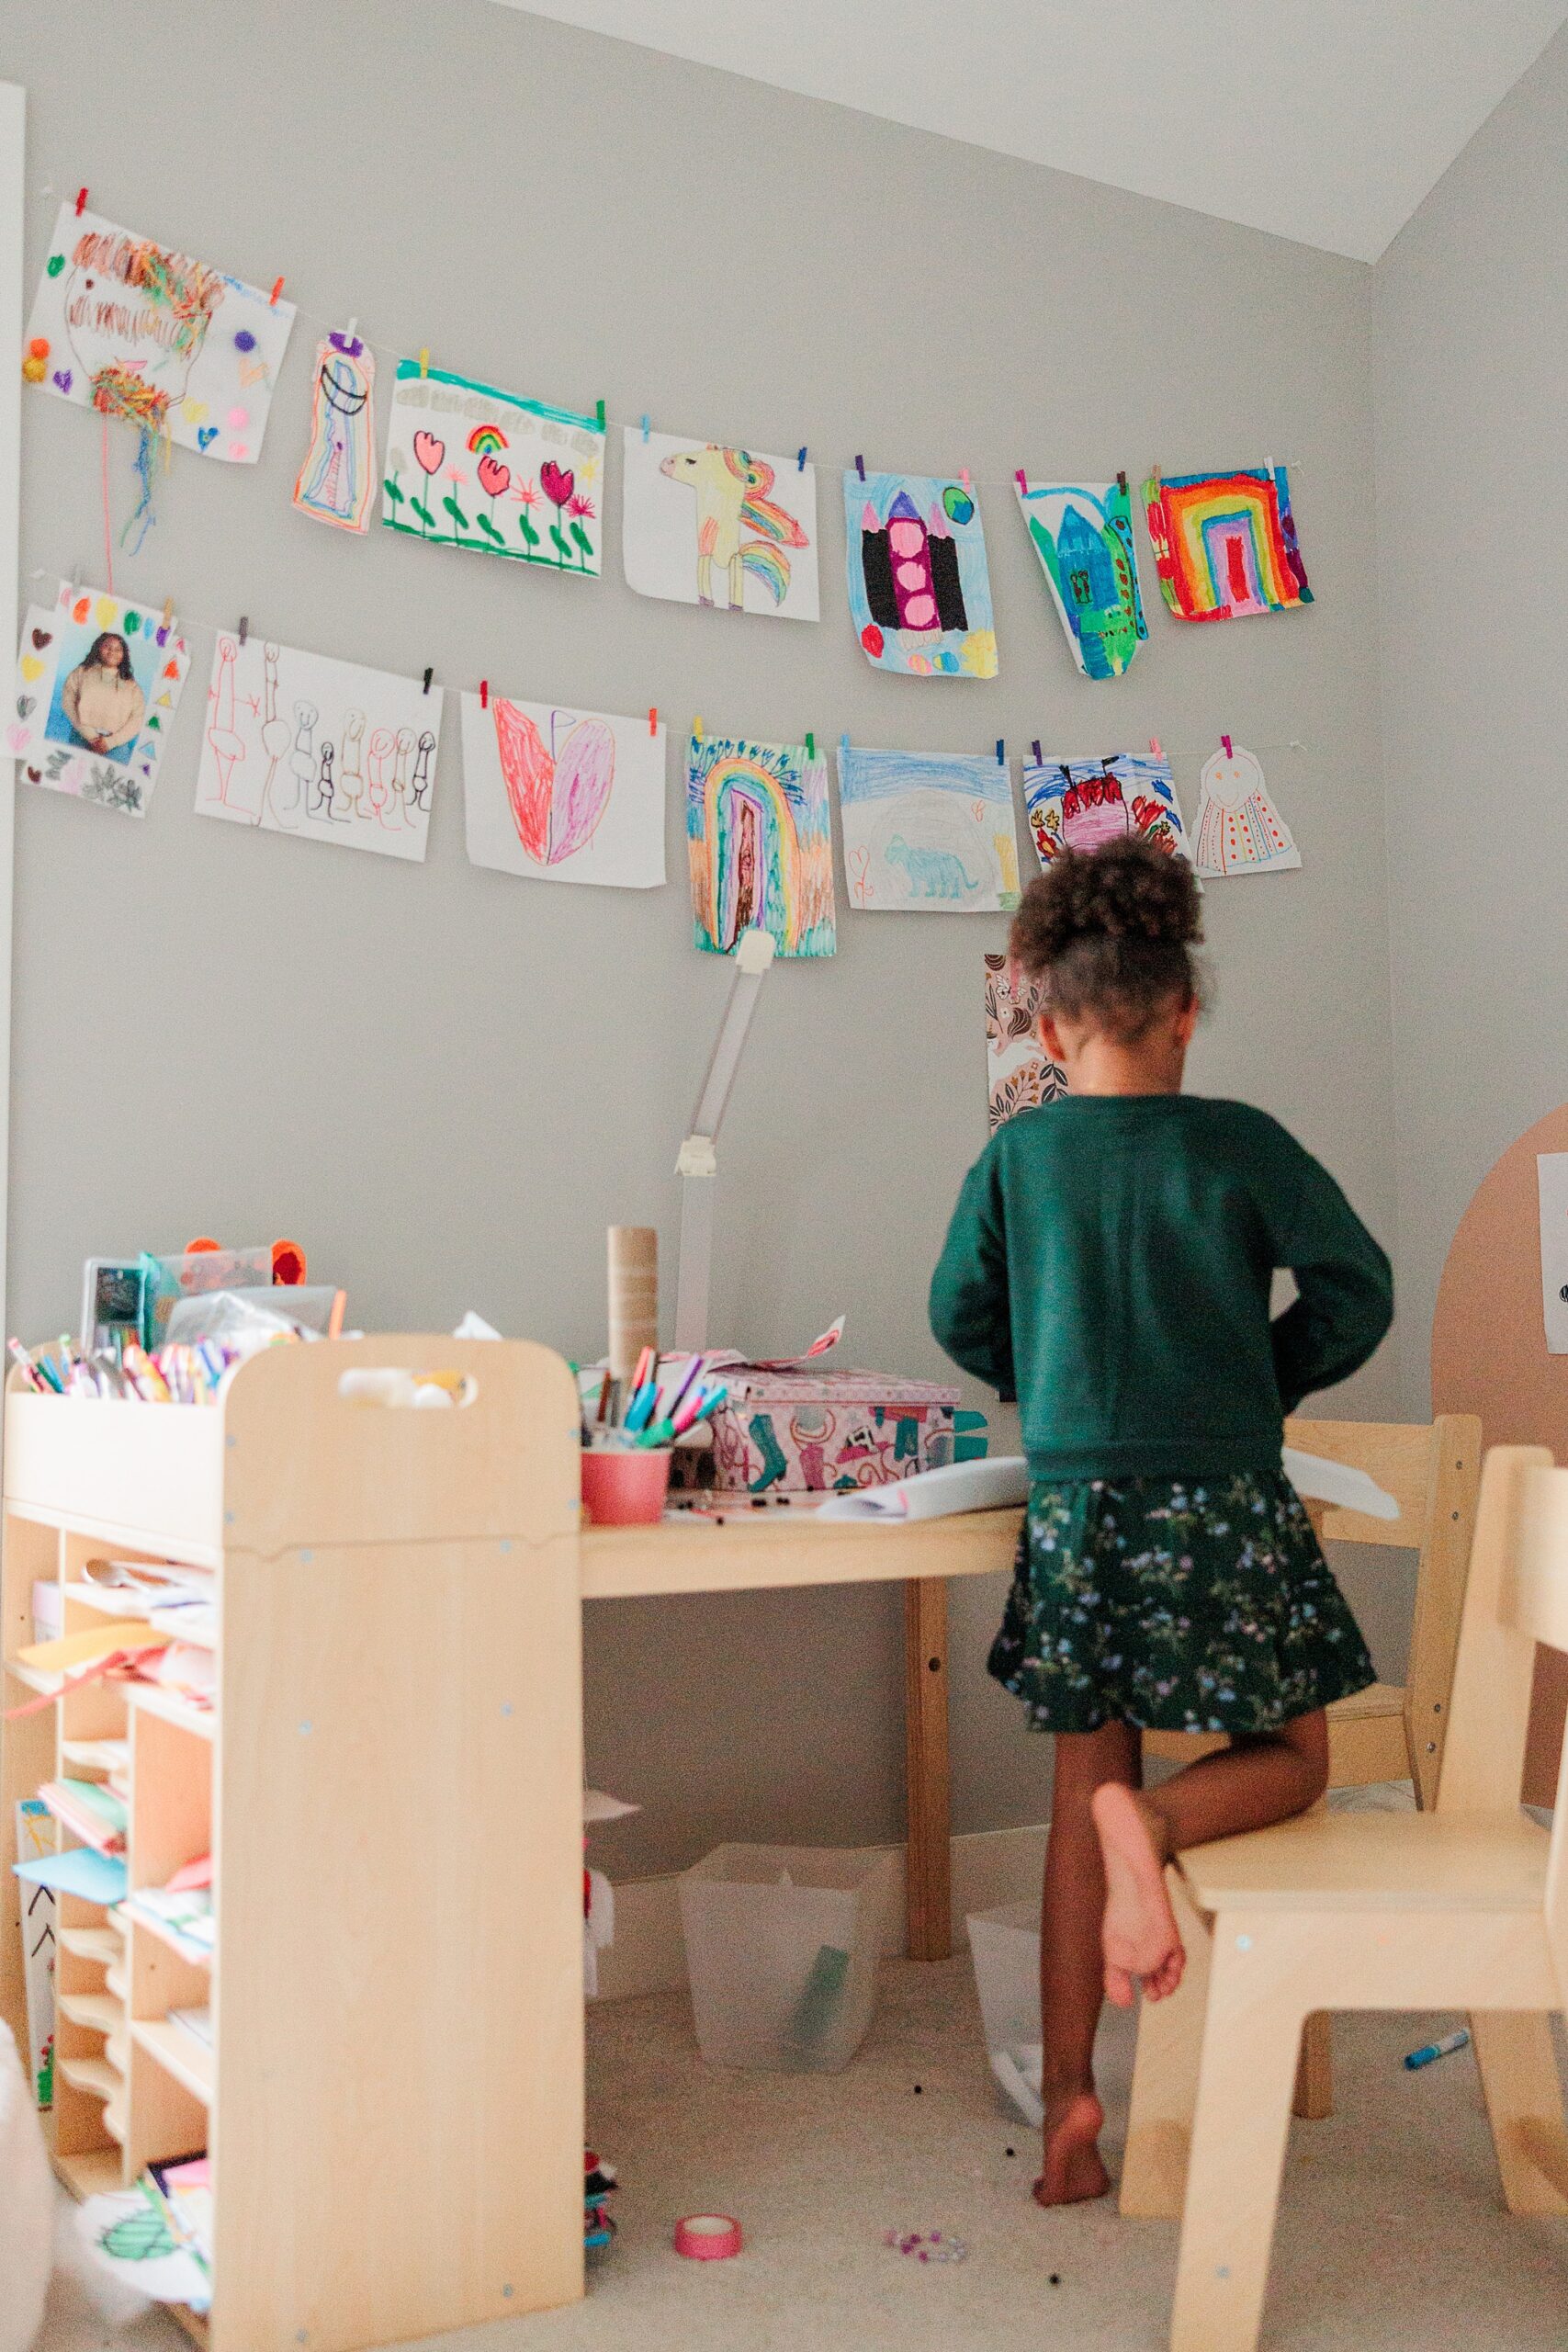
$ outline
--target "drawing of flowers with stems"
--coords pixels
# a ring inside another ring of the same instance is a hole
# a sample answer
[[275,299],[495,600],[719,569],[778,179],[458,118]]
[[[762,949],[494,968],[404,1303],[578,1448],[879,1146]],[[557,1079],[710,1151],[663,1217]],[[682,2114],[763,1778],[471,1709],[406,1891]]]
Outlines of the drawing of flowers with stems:
[[452,517],[454,543],[457,540],[459,532],[466,532],[469,526],[469,519],[457,501],[457,491],[467,484],[467,473],[455,466],[446,468],[446,478],[453,488],[442,500],[443,509]]
[[539,494],[532,479],[513,481],[512,494],[519,503],[522,510],[516,519],[519,531],[525,542],[526,553],[525,560],[536,560],[540,542],[539,536],[530,518],[529,510],[537,504]]
[[558,551],[560,564],[563,568],[572,561],[572,552],[561,527],[562,513],[567,507],[575,488],[575,478],[571,469],[559,467],[554,460],[546,460],[540,469],[540,483],[546,496],[557,510],[557,518],[549,526],[549,539]]
[[480,514],[475,518],[500,551],[505,552],[502,536],[494,520],[495,503],[506,491],[512,479],[509,468],[488,453],[479,458],[477,470],[480,489],[490,501],[491,510],[489,518]]
[[[429,478],[434,478],[439,470],[445,456],[445,443],[421,428],[415,432],[413,438],[415,458],[422,471]],[[434,519],[423,500],[415,495],[409,500],[412,510],[420,519],[422,526],[421,537],[427,537],[431,529],[435,527]]]
[[595,519],[595,510],[592,501],[580,492],[573,494],[568,501],[567,513],[570,516],[570,530],[571,538],[581,551],[582,560],[580,568],[585,570],[593,551],[592,538],[583,527],[584,522]]

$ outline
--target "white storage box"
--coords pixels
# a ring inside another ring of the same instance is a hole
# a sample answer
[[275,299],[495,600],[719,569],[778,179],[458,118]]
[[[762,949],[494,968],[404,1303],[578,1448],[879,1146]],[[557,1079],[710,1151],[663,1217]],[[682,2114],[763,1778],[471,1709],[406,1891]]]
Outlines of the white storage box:
[[717,1849],[682,1876],[682,1918],[698,2041],[705,2061],[728,2065],[784,2071],[838,2072],[847,2064],[867,2030],[874,2002],[877,1960],[896,1879],[890,1854],[733,1844]]
[[1040,1911],[1038,1902],[1032,1901],[998,1907],[968,1917],[966,1922],[986,2039],[993,2073],[1010,2103],[1026,2120],[1039,2126],[1044,2118],[1041,2098]]

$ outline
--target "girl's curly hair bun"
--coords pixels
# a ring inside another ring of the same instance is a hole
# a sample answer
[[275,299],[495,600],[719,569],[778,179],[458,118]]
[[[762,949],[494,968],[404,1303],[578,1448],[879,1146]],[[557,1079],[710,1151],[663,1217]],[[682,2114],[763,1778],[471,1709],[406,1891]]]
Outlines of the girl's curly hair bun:
[[1140,839],[1127,839],[1093,853],[1064,849],[1025,891],[1010,933],[1011,956],[1024,976],[1037,983],[1043,1009],[1066,1020],[1087,1021],[1126,1042],[1137,1037],[1172,997],[1187,1002],[1200,994],[1198,969],[1190,951],[1202,938],[1201,896],[1189,861]]

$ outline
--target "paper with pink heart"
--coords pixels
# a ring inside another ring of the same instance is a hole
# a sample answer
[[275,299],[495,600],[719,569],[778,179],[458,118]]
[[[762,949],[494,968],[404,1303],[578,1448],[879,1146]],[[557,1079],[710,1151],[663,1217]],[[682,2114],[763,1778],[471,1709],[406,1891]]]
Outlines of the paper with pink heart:
[[656,716],[636,718],[521,701],[491,692],[486,705],[477,694],[462,696],[466,835],[471,864],[536,879],[639,888],[664,884],[665,729]]
[[601,409],[590,414],[507,391],[447,370],[404,359],[397,367],[388,426],[381,508],[382,526],[431,545],[458,548],[591,579],[601,575],[604,546],[605,427]]
[[23,620],[18,651],[16,697],[6,716],[5,750],[18,761],[22,778],[36,785],[130,816],[144,816],[190,660],[186,641],[164,625],[160,610],[62,580],[52,606],[32,605]]

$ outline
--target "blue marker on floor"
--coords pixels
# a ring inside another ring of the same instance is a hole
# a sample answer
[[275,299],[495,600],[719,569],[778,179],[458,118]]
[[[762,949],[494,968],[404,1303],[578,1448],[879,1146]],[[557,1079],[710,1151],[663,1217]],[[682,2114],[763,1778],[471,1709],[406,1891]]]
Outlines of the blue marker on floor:
[[1404,2064],[1406,2069],[1414,2071],[1423,2067],[1444,2056],[1454,2053],[1469,2045],[1472,2037],[1467,2030],[1460,2029],[1438,2041],[1413,2051],[1404,2057]]

